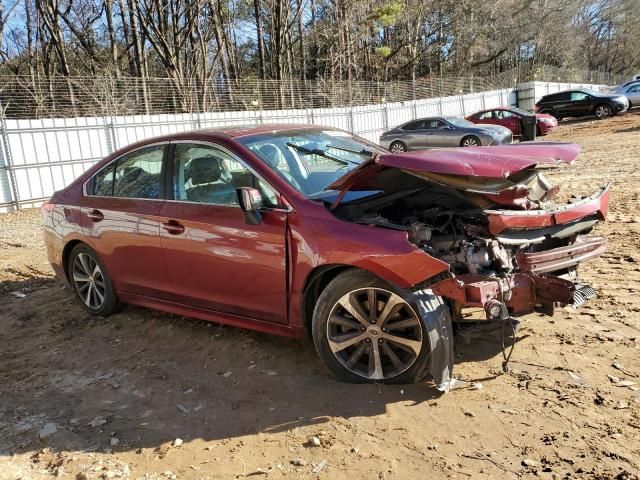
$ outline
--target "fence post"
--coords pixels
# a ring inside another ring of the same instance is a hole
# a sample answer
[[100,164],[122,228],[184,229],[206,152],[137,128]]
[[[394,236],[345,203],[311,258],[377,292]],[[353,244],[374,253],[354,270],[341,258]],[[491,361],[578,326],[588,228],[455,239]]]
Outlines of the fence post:
[[107,149],[107,153],[110,154],[117,150],[117,148],[115,136],[115,132],[113,126],[113,118],[103,117],[104,133],[105,137],[105,141]]
[[10,187],[13,200],[12,202],[16,210],[20,210],[20,202],[15,174],[15,170],[13,168],[13,163],[12,158],[5,120],[4,109],[0,102],[0,135],[2,136],[2,140],[0,143],[0,156],[4,159]]
[[[485,91],[481,92],[481,102],[482,108],[480,109],[485,110],[486,108],[486,104],[485,95]],[[501,99],[502,101],[502,98]]]
[[383,105],[383,125],[384,131],[388,130],[389,121],[388,118],[388,106],[385,102]]
[[353,107],[352,104],[349,108],[349,118],[348,116],[349,124],[349,132],[354,133],[354,116]]

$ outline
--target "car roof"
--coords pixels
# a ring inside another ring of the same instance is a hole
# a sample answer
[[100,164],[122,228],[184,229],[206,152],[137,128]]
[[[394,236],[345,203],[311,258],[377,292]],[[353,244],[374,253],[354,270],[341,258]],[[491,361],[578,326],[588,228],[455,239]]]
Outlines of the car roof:
[[327,127],[318,125],[302,124],[288,124],[268,123],[266,124],[253,124],[229,126],[197,130],[194,132],[202,133],[221,134],[226,135],[232,138],[236,138],[267,133],[278,133],[295,130],[310,130],[314,129],[335,130],[335,127]]
[[169,142],[173,141],[198,140],[205,141],[210,140],[233,139],[271,133],[296,132],[308,130],[339,130],[334,127],[306,124],[285,124],[267,123],[263,124],[240,125],[190,130],[191,131],[178,132],[144,139],[124,146],[116,151],[110,156],[116,156],[141,147],[157,143]]

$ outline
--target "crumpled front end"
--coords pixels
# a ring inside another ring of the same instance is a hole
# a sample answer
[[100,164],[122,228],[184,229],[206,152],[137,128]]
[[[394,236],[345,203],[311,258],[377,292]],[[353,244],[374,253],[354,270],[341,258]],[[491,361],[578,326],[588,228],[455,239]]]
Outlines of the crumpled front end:
[[[607,216],[610,185],[605,185],[592,195],[571,197],[568,202],[557,202],[560,189],[547,179],[539,165],[563,163],[572,164],[579,152],[579,146],[542,142],[498,147],[474,147],[455,152],[437,151],[380,156],[333,184],[341,193],[330,207],[337,216],[355,222],[406,231],[408,240],[430,256],[448,264],[450,270],[428,278],[414,286],[415,291],[428,288],[453,302],[455,313],[467,307],[483,307],[489,318],[523,315],[535,311],[551,314],[555,305],[579,305],[595,295],[594,289],[580,280],[578,270],[580,263],[594,259],[606,250],[606,240],[591,233],[594,227]],[[362,194],[355,200],[342,201],[347,190],[371,191],[371,195]]]
[[[534,200],[540,192],[525,196],[512,195],[512,208],[522,208],[518,210],[492,208],[483,210],[486,219],[485,230],[477,237],[478,225],[467,225],[468,234],[476,234],[461,259],[459,254],[451,258],[451,252],[429,252],[453,260],[449,277],[426,280],[433,292],[451,299],[457,311],[469,307],[483,307],[489,319],[500,319],[506,315],[518,317],[536,311],[551,315],[556,305],[579,306],[596,295],[595,289],[580,279],[577,269],[581,263],[595,259],[606,251],[607,243],[605,238],[591,233],[594,226],[605,218],[608,210],[609,185],[591,196],[573,199],[568,204],[554,205],[547,200]],[[503,191],[492,194],[504,198],[508,198]]]

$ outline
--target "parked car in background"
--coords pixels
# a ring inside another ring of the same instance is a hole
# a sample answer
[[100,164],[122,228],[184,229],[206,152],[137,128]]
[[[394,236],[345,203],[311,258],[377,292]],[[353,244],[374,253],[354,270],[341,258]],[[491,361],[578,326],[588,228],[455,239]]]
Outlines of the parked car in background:
[[576,90],[569,90],[543,96],[535,105],[535,112],[552,115],[559,120],[566,117],[579,117],[593,115],[600,119],[624,112],[629,108],[629,103],[625,95],[601,93],[587,89],[580,89]]
[[634,81],[632,82],[628,82],[622,85],[617,87],[610,92],[613,94],[617,94],[624,95],[628,99],[629,103],[629,108],[640,107],[640,81]]
[[447,390],[454,359],[451,321],[466,307],[483,308],[488,321],[502,322],[536,311],[551,314],[556,303],[578,305],[596,293],[577,276],[577,265],[604,252],[606,239],[588,233],[606,215],[609,193],[606,186],[593,195],[565,204],[552,201],[557,191],[535,165],[575,161],[579,146],[546,143],[436,150],[393,154],[347,132],[328,127],[276,124],[179,133],[147,140],[125,147],[96,164],[43,205],[44,237],[49,260],[57,276],[68,284],[89,314],[105,316],[116,312],[121,302],[289,337],[311,337],[324,364],[340,380],[359,382],[414,382],[431,373],[439,387]]
[[[529,115],[533,113],[514,107],[498,107],[491,109],[483,110],[470,115],[464,118],[469,121],[475,124],[487,124],[500,125],[510,129],[514,136],[520,136],[522,132],[522,118]],[[536,135],[539,136],[545,135],[553,131],[558,125],[556,118],[549,114],[536,113]]]
[[392,152],[400,152],[433,148],[482,146],[512,144],[512,133],[508,128],[497,125],[485,125],[479,126],[460,117],[431,117],[411,121],[383,133],[379,141],[380,145]]

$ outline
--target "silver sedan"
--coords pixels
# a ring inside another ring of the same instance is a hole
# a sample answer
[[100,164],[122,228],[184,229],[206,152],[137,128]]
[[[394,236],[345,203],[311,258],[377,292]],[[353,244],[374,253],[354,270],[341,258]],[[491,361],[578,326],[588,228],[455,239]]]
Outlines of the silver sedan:
[[431,148],[499,145],[512,143],[512,132],[505,127],[496,125],[475,124],[458,117],[430,117],[411,121],[386,132],[381,135],[379,143],[383,147],[393,152],[401,152],[411,150],[419,150]]
[[631,81],[619,86],[611,91],[613,93],[617,93],[626,96],[629,102],[629,108],[640,107],[640,81]]

